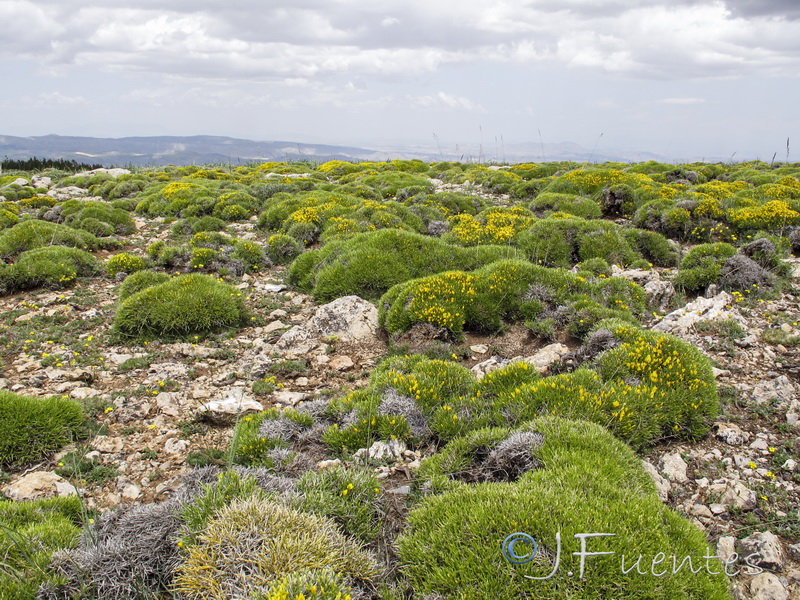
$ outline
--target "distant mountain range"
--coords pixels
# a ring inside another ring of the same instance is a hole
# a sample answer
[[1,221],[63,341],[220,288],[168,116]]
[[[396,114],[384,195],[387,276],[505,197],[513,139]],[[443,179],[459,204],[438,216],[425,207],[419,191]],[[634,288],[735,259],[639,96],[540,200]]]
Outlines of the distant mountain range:
[[173,136],[102,138],[51,135],[30,137],[0,136],[0,157],[16,160],[34,158],[63,159],[115,167],[202,164],[245,164],[255,162],[304,160],[323,161],[336,159],[349,161],[417,158],[426,161],[452,160],[474,162],[574,161],[581,162],[603,162],[607,161],[636,162],[651,160],[666,161],[664,157],[645,152],[608,151],[596,152],[573,143],[547,144],[507,144],[501,148],[465,147],[454,152],[445,152],[429,146],[389,145],[371,149],[357,147],[302,143],[286,141],[257,141],[215,136]]

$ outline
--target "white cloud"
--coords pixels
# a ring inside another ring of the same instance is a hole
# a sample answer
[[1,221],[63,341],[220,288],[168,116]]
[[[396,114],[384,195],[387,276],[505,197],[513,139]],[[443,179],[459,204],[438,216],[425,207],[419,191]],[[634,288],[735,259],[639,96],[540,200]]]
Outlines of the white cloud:
[[439,107],[460,109],[462,110],[483,112],[483,108],[466,97],[456,96],[441,91],[436,94],[413,97],[408,98],[409,103],[413,106],[421,108],[435,108]]

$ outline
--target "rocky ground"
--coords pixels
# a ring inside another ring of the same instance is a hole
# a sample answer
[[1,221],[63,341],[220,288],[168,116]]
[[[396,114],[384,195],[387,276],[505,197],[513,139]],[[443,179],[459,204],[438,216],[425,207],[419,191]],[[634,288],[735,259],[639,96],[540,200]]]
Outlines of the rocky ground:
[[[257,411],[274,405],[292,405],[364,386],[375,363],[389,351],[414,351],[430,343],[422,336],[389,340],[378,330],[375,308],[352,296],[322,307],[283,284],[284,269],[277,266],[257,275],[245,275],[240,285],[254,314],[252,325],[229,337],[217,336],[191,342],[120,346],[109,343],[110,322],[116,306],[118,282],[98,277],[63,292],[37,291],[0,298],[3,369],[0,388],[31,396],[66,395],[76,399],[92,399],[99,431],[87,445],[70,446],[49,461],[7,476],[2,489],[9,498],[22,499],[79,491],[90,507],[105,511],[120,504],[162,501],[179,485],[182,476],[196,464],[225,461],[236,415],[244,405]],[[652,327],[678,336],[702,348],[713,359],[723,409],[711,435],[695,444],[672,444],[654,448],[645,458],[645,465],[658,485],[662,499],[703,529],[720,556],[759,554],[760,576],[733,578],[736,598],[777,599],[800,598],[800,349],[800,279],[794,287],[775,298],[756,301],[722,292],[698,299],[670,314],[654,316]],[[443,349],[479,374],[514,357],[524,358],[544,372],[572,349],[557,343],[544,348],[522,328],[513,327],[500,336],[472,336]],[[134,252],[167,235],[169,226],[157,221],[137,221],[138,233],[125,239],[125,249]],[[382,479],[398,473],[411,478],[421,456],[399,449],[395,468],[383,467]],[[57,475],[81,457],[96,466],[76,478]],[[253,393],[252,384],[268,376],[276,377],[276,391],[262,397]],[[251,223],[234,225],[234,235],[247,239],[261,239]],[[391,491],[403,492],[403,478],[391,477]],[[661,279],[640,273],[622,273],[631,278]],[[800,277],[800,260],[794,259],[794,277]]]

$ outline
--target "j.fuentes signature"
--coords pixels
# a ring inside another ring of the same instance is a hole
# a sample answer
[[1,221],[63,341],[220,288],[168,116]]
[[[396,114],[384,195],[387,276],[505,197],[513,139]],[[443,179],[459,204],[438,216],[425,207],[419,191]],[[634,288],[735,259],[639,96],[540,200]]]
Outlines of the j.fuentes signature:
[[[624,576],[634,571],[638,574],[659,577],[678,574],[683,568],[695,575],[705,569],[709,574],[718,575],[724,572],[727,576],[732,577],[740,574],[741,570],[729,571],[729,567],[735,567],[740,555],[734,553],[726,558],[714,555],[701,556],[703,563],[699,558],[690,556],[667,556],[664,552],[659,552],[649,559],[640,554],[634,559],[623,554],[620,555],[620,571]],[[537,554],[539,547],[533,536],[523,532],[517,532],[510,535],[504,540],[501,550],[506,560],[512,564],[519,565],[531,562]],[[616,536],[612,533],[577,533],[573,537],[580,541],[580,551],[572,552],[572,556],[579,557],[579,567],[578,578],[582,580],[586,571],[586,558],[615,555],[614,551],[592,552],[587,550],[587,541],[593,538]],[[545,576],[537,577],[526,575],[521,576],[533,580],[544,580],[551,579],[559,572],[561,557],[561,533],[557,532],[555,537],[556,545],[555,563],[550,573]],[[743,559],[749,569],[743,572],[747,575],[756,575],[764,571],[750,560],[758,557],[759,553],[753,553]],[[526,547],[524,553],[519,553],[517,545]],[[573,577],[574,573],[570,570],[566,576]],[[724,570],[713,570],[715,566]],[[695,569],[695,561],[698,565]]]

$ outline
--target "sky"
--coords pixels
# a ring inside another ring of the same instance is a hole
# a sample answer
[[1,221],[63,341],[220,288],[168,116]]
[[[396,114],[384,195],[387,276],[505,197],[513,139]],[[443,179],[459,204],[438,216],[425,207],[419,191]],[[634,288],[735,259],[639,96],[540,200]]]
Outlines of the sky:
[[135,0],[0,0],[0,135],[31,136],[52,134],[104,137],[171,135],[222,135],[262,141],[278,140],[378,147],[402,144],[439,148],[447,152],[477,146],[572,142],[591,147],[651,152],[675,160],[723,158],[785,160],[787,140],[796,140],[795,161],[800,161],[800,0],[315,0]]

